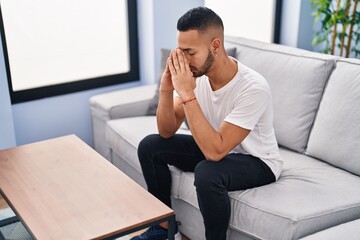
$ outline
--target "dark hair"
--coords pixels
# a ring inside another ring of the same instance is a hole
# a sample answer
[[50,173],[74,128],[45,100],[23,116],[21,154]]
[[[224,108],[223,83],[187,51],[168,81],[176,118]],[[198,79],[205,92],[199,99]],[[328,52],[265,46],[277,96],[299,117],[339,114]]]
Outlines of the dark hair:
[[180,31],[197,30],[201,32],[207,31],[206,30],[210,27],[219,27],[223,30],[224,28],[223,23],[221,19],[215,12],[208,8],[204,7],[198,7],[192,9],[188,11],[181,17],[180,18],[177,23],[177,30]]

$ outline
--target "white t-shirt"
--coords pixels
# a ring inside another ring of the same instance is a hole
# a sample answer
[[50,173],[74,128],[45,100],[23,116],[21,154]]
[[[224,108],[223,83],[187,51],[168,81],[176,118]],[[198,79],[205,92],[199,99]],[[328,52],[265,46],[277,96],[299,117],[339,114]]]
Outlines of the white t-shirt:
[[198,102],[205,116],[214,129],[219,130],[221,123],[225,121],[251,131],[247,137],[237,146],[230,153],[239,153],[248,154],[260,158],[271,168],[277,180],[281,174],[282,164],[273,127],[273,109],[270,89],[265,79],[258,73],[242,64],[238,62],[238,72],[230,82],[219,90],[213,91],[207,76],[203,76],[196,79],[196,87],[194,91]]

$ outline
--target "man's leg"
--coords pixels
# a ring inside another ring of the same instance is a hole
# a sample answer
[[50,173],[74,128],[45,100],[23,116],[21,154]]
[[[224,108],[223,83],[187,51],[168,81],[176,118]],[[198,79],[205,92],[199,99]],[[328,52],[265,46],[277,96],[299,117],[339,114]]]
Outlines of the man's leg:
[[140,143],[138,149],[138,155],[141,166],[148,189],[148,191],[168,206],[171,207],[171,201],[170,197],[171,191],[171,177],[168,165],[172,165],[184,171],[193,172],[198,162],[205,159],[205,158],[195,142],[192,136],[188,135],[183,135],[177,134],[170,138],[166,139],[161,137],[157,134],[146,136]]
[[204,221],[206,232],[206,240],[226,240],[226,232],[228,227],[231,209],[228,191],[243,190],[268,184],[275,181],[274,175],[269,167],[261,160],[253,156],[240,154],[228,154],[225,158],[218,162],[212,161],[203,161],[198,164],[195,169],[195,183],[199,205]]

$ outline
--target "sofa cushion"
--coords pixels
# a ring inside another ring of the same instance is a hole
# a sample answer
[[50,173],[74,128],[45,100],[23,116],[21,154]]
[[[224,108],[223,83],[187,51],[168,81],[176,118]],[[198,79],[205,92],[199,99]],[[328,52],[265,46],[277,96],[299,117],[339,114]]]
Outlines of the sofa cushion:
[[131,88],[118,90],[113,92],[95,95],[90,98],[91,110],[93,129],[94,149],[107,159],[110,159],[110,150],[105,140],[106,121],[112,119],[144,115],[146,111],[149,100],[153,95],[156,89],[155,84],[151,85],[139,86]]
[[352,221],[351,221],[319,232],[308,236],[304,238],[301,238],[301,240],[337,240],[341,239],[352,240],[359,240],[360,236],[360,219]]
[[[137,154],[137,149],[139,144],[142,139],[148,135],[152,134],[157,133],[156,116],[142,116],[138,117],[125,118],[107,121],[106,136],[106,140],[112,150],[123,159],[140,172],[142,172],[138,159]],[[178,131],[178,133],[188,134],[191,133],[187,129],[184,123]]]
[[[284,159],[284,170],[279,180],[275,183],[265,186],[242,191],[229,192],[232,208],[232,213],[230,221],[230,227],[251,236],[263,239],[272,239],[283,240],[296,239],[313,233],[360,217],[360,178],[313,158],[287,150],[281,149],[281,153]],[[174,195],[198,208],[193,173],[183,173],[177,181],[179,192]]]
[[276,136],[279,144],[283,146],[299,152],[304,152],[309,135],[322,94],[324,87],[333,68],[334,64],[334,57],[326,55],[274,44],[263,43],[236,37],[227,37],[225,42],[227,47],[237,47],[238,51],[237,58],[240,62],[257,71],[264,76],[267,80],[272,90],[274,111],[274,127]]
[[360,85],[360,60],[351,59],[353,60],[341,60],[337,61],[336,68],[330,78],[324,94],[308,144],[307,153],[322,160],[351,172],[360,176]]
[[138,159],[137,154],[137,149],[140,142],[146,135],[152,134],[157,132],[156,125],[156,118],[153,116],[141,116],[139,117],[125,118],[107,121],[106,136],[106,140],[112,150],[123,159],[129,161],[128,163],[140,172],[142,172]]

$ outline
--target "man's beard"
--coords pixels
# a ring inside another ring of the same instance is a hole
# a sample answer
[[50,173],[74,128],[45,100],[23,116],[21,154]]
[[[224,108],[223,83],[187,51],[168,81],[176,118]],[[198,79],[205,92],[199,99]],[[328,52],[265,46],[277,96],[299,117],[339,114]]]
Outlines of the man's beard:
[[208,50],[208,55],[206,60],[205,61],[205,62],[199,69],[195,67],[191,66],[190,66],[191,68],[196,70],[197,71],[193,72],[193,77],[200,77],[207,73],[211,67],[214,61],[214,57],[210,50],[209,52]]

